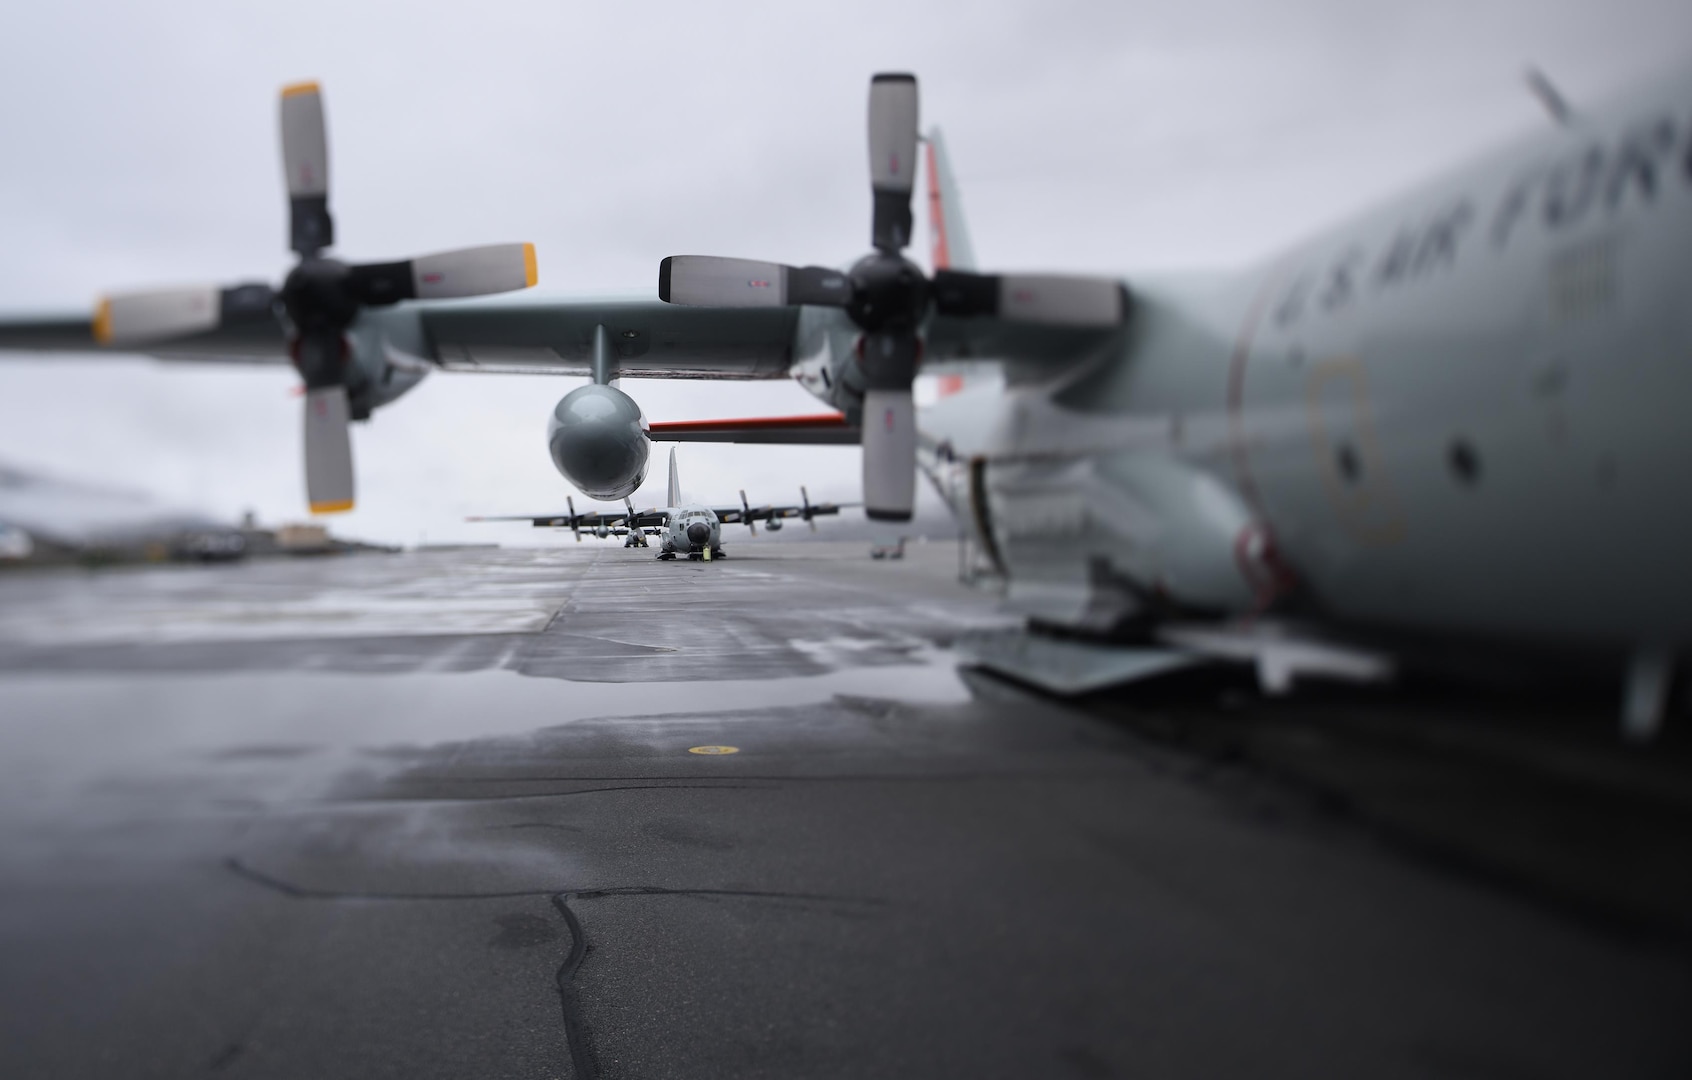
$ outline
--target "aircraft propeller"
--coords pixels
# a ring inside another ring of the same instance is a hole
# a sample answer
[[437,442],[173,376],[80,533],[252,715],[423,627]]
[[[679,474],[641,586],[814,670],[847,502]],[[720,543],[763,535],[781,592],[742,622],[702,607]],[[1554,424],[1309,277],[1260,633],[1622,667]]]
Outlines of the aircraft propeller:
[[304,447],[307,495],[314,513],[351,509],[354,487],[348,424],[354,411],[349,396],[349,354],[344,334],[364,308],[389,305],[403,300],[469,297],[532,287],[537,277],[533,244],[515,243],[480,246],[387,263],[349,264],[321,254],[333,241],[333,223],[328,207],[328,161],[322,94],[317,82],[284,86],[279,104],[282,154],[290,206],[290,247],[300,258],[279,289],[263,283],[226,287],[210,286],[112,293],[99,303],[94,323],[95,339],[114,346],[136,345],[218,329],[221,325],[280,316],[287,328],[292,359],[305,383]]
[[801,484],[802,508],[801,517],[807,524],[811,532],[815,533],[818,529],[814,518],[815,512],[808,498],[808,492],[805,486]]
[[930,277],[901,253],[910,242],[918,128],[918,86],[913,74],[877,74],[871,79],[868,112],[869,165],[873,199],[872,242],[875,250],[846,271],[710,256],[671,256],[660,267],[659,299],[678,304],[748,307],[810,305],[842,308],[863,333],[857,346],[865,387],[861,424],[865,513],[878,520],[909,520],[914,504],[916,432],[912,388],[921,357],[920,329],[931,312],[949,316],[990,316],[1013,321],[1071,327],[1110,327],[1122,322],[1128,306],[1121,282],[1108,278],[1030,274],[988,275],[942,269]]

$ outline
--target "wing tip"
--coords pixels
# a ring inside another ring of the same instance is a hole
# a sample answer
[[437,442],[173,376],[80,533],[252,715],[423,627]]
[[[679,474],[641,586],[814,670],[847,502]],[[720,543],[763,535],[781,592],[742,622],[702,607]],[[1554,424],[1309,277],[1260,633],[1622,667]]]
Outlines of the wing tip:
[[536,249],[534,243],[524,243],[523,248],[525,279],[525,287],[534,287],[538,281],[538,271]]
[[112,303],[110,297],[100,297],[97,302],[92,322],[92,334],[96,342],[103,344],[109,344],[112,339]]

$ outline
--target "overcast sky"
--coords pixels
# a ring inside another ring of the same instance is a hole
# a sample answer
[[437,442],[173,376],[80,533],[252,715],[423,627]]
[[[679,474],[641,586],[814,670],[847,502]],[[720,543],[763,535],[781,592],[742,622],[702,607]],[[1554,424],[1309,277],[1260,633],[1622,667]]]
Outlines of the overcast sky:
[[[1541,65],[1577,106],[1692,53],[1692,5],[1687,0],[1201,3],[789,3],[589,5],[413,0],[403,3],[96,3],[6,4],[0,25],[0,311],[83,310],[103,288],[281,277],[289,266],[275,116],[280,85],[315,77],[326,90],[338,254],[374,260],[492,241],[537,242],[543,292],[653,286],[662,256],[698,252],[838,265],[867,250],[869,219],[863,128],[867,77],[877,70],[914,70],[922,80],[924,122],[945,127],[978,256],[986,267],[1115,272],[1242,263],[1545,120],[1519,78],[1526,63]],[[0,361],[0,462],[150,490],[168,501],[230,516],[249,506],[273,521],[302,513],[296,380],[289,370],[213,369],[116,361]],[[492,538],[457,522],[466,513],[556,509],[567,490],[543,451],[547,412],[576,380],[439,374],[355,432],[361,506],[336,524],[345,533],[386,540]],[[683,448],[685,487],[702,498],[790,498],[801,481],[834,498],[854,498],[858,462],[852,449]],[[811,410],[815,402],[792,385],[625,382],[653,419]],[[662,501],[662,447],[644,496]]]

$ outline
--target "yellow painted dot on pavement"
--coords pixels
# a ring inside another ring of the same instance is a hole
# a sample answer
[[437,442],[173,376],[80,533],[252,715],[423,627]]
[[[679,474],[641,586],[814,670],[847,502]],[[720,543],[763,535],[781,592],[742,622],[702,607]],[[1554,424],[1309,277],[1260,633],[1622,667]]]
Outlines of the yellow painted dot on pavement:
[[739,752],[739,747],[720,745],[704,745],[689,748],[688,753],[703,755],[727,755]]

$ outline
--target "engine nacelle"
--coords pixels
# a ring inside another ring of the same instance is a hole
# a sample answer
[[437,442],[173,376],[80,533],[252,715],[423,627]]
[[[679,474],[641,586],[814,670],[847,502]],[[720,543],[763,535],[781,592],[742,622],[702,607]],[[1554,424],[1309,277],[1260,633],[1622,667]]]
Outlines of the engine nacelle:
[[632,494],[646,478],[650,448],[646,422],[638,405],[627,395],[608,385],[590,384],[575,389],[557,403],[548,424],[548,446],[554,466],[574,486],[589,497],[604,501],[620,500]]

